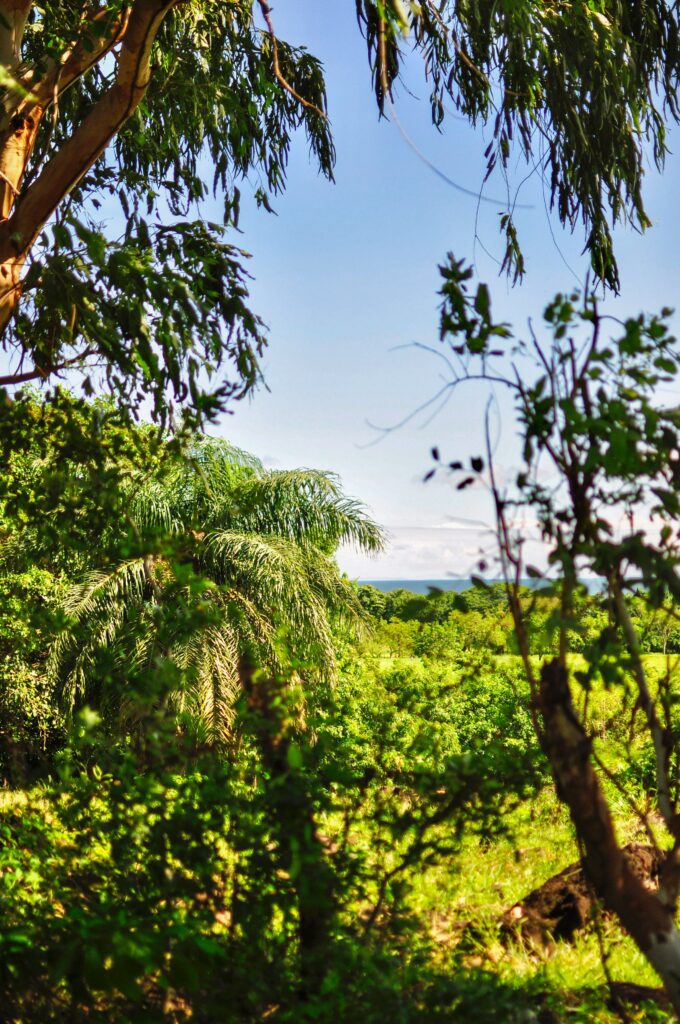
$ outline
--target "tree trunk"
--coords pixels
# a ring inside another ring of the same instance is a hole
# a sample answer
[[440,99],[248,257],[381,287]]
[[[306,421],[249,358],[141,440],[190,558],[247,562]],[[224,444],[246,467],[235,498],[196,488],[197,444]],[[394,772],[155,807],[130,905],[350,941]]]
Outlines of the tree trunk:
[[641,880],[630,869],[618,844],[609,807],[590,759],[591,743],[573,708],[566,670],[557,658],[543,666],[540,676],[537,702],[543,726],[541,744],[551,766],[558,794],[568,807],[584,852],[584,866],[597,894],[607,908],[614,913],[660,976],[676,1013],[680,1017],[680,936],[674,920],[675,907],[667,905],[663,900],[647,890]]
[[254,669],[248,657],[242,657],[239,667],[239,678],[245,692],[249,714],[246,726],[255,737],[264,765],[269,775],[268,796],[272,829],[282,854],[282,867],[286,872],[295,864],[296,870],[292,880],[297,903],[300,976],[299,999],[303,1003],[320,995],[329,964],[332,922],[336,912],[335,877],[319,837],[315,819],[313,798],[304,774],[291,769],[294,736],[288,723],[285,684],[273,679],[254,680]]
[[32,0],[0,0],[0,62],[10,73],[17,68],[21,59],[21,45],[26,23],[32,4]]

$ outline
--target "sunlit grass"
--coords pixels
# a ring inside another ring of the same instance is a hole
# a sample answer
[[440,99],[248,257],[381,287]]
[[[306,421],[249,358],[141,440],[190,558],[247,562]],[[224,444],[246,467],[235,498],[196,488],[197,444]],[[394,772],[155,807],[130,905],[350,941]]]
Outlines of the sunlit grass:
[[[621,1019],[607,1004],[608,993],[600,946],[594,927],[577,935],[574,941],[558,941],[545,948],[528,948],[519,943],[502,943],[498,927],[502,912],[565,867],[578,860],[578,850],[568,814],[558,801],[549,785],[535,799],[521,806],[509,816],[509,834],[488,844],[476,838],[466,841],[456,862],[429,869],[415,880],[412,899],[415,912],[425,923],[433,943],[435,960],[460,977],[460,971],[472,971],[478,984],[478,973],[493,975],[495,988],[488,993],[491,1008],[498,997],[498,985],[503,993],[516,989],[516,1006],[507,1020],[539,1022],[540,1016],[524,1016],[523,1003],[531,992],[541,993],[542,1006],[551,1008],[559,1020],[588,1024],[613,1024]],[[659,989],[661,983],[639,950],[611,919],[601,923],[610,976],[615,980]],[[622,812],[617,823],[621,842],[645,841],[638,820]],[[631,1021],[661,1022],[673,1019],[665,1012],[652,1004],[629,1009]],[[482,994],[478,1019],[486,1019]],[[475,1019],[468,1009],[459,1020]]]

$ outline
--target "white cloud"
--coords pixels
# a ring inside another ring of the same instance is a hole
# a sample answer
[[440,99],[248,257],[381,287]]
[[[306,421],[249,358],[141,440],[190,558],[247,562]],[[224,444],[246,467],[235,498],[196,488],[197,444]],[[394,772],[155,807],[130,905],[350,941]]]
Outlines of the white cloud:
[[368,579],[443,579],[449,576],[467,576],[474,571],[479,549],[492,550],[493,537],[490,531],[476,527],[446,524],[439,524],[429,527],[392,527],[386,552],[375,558],[371,558],[346,548],[339,553],[340,567],[352,577]]
[[[496,538],[492,528],[483,524],[469,525],[456,521],[448,521],[424,527],[404,526],[392,526],[388,532],[388,542],[385,552],[376,557],[369,557],[346,547],[339,552],[338,559],[341,568],[353,578],[366,579],[445,579],[449,577],[466,578],[479,571],[478,562],[483,559],[488,565],[487,573],[491,576],[500,575]],[[546,546],[529,533],[524,552],[527,561],[541,569],[546,567]],[[529,522],[524,525],[529,529],[534,523]]]

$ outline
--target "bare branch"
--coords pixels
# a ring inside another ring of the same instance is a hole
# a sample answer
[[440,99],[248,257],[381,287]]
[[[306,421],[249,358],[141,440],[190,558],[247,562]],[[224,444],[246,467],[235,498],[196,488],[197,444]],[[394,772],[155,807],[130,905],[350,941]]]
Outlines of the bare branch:
[[265,0],[257,0],[267,27],[269,37],[271,41],[273,70],[276,79],[283,89],[305,108],[311,110],[325,120],[326,115],[318,106],[302,97],[287,80],[281,71],[278,53],[278,43],[271,17],[271,8]]

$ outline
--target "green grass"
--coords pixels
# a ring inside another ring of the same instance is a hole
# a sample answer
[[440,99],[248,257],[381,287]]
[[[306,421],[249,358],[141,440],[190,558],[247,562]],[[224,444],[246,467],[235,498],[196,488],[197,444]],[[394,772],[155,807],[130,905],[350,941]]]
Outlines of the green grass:
[[[430,933],[433,961],[458,984],[458,1002],[453,1022],[541,1022],[540,1009],[555,1015],[542,1018],[554,1022],[620,1024],[620,1018],[607,1004],[606,979],[598,940],[594,929],[581,934],[572,942],[559,941],[546,949],[528,949],[520,944],[502,944],[499,938],[498,923],[501,913],[551,876],[579,858],[568,814],[548,787],[535,800],[516,809],[509,823],[513,833],[488,845],[475,839],[466,842],[456,862],[427,870],[416,881],[412,897],[414,910]],[[632,941],[612,921],[604,921],[603,932],[611,978],[659,989],[660,982]],[[630,1021],[663,1022],[675,1019],[653,1004],[629,1008]],[[621,813],[618,824],[621,841],[645,841],[636,819]],[[470,943],[464,922],[474,923],[474,940]]]

